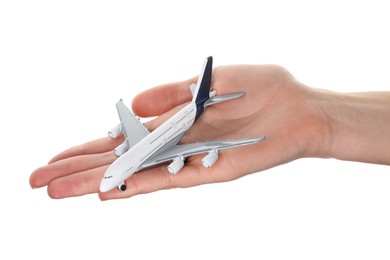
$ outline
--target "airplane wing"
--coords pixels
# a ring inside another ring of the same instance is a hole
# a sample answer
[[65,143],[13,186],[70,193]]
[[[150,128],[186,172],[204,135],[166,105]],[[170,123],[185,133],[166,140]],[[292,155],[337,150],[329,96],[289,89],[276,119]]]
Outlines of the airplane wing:
[[216,141],[202,142],[187,144],[179,144],[172,147],[147,159],[140,167],[139,170],[159,164],[169,161],[173,160],[178,157],[186,157],[211,151],[216,150],[220,150],[252,144],[254,144],[264,140],[266,138],[264,137],[249,139],[245,139],[225,141]]
[[125,105],[121,99],[119,102],[117,102],[116,106],[120,120],[122,124],[123,130],[125,137],[128,142],[129,148],[133,146],[150,133],[148,129],[139,120]]

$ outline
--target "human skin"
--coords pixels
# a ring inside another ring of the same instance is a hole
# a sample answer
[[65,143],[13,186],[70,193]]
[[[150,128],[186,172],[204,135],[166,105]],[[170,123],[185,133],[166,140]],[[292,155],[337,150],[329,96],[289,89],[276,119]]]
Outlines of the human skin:
[[[304,157],[333,158],[344,160],[383,164],[390,164],[390,92],[338,93],[308,87],[298,81],[284,68],[274,65],[234,65],[214,68],[213,72],[212,89],[216,90],[218,95],[241,91],[245,92],[245,97],[208,107],[202,115],[182,139],[182,143],[212,140],[225,140],[266,136],[266,140],[257,144],[221,151],[218,161],[210,168],[204,168],[200,162],[203,155],[190,156],[183,168],[177,175],[171,175],[164,165],[142,171],[131,176],[125,182],[127,187],[126,191],[113,190],[103,193],[99,191],[100,182],[107,168],[117,158],[112,150],[124,140],[123,135],[114,140],[107,137],[92,141],[69,149],[57,155],[46,165],[35,170],[30,177],[30,185],[34,188],[47,186],[50,198],[63,198],[98,193],[100,200],[126,198],[163,189],[194,186],[209,183],[229,181]],[[158,117],[145,124],[151,132],[192,98],[188,85],[197,81],[196,77],[185,81],[158,86],[139,94],[133,99],[132,108],[137,115],[143,117]]]

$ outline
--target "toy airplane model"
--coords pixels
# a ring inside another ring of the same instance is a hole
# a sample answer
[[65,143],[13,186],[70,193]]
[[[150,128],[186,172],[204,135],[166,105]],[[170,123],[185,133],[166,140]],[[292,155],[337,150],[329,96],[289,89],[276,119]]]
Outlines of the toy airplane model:
[[187,157],[202,153],[209,152],[202,160],[203,166],[208,168],[212,166],[218,158],[218,151],[225,149],[258,143],[264,139],[264,137],[249,139],[222,141],[214,141],[185,144],[179,144],[184,134],[194,123],[201,115],[206,107],[218,103],[238,98],[245,94],[242,92],[229,94],[221,96],[216,96],[214,92],[210,92],[211,81],[212,77],[212,57],[208,57],[201,71],[197,84],[191,84],[189,87],[192,93],[193,97],[192,101],[151,133],[124,104],[121,99],[116,105],[121,123],[108,133],[111,138],[116,138],[122,131],[125,137],[125,141],[115,149],[115,154],[120,157],[114,161],[109,167],[105,173],[100,185],[100,191],[105,192],[117,187],[121,190],[126,190],[125,180],[135,173],[145,168],[160,164],[168,161],[172,161],[167,168],[171,174],[176,174],[181,170]]

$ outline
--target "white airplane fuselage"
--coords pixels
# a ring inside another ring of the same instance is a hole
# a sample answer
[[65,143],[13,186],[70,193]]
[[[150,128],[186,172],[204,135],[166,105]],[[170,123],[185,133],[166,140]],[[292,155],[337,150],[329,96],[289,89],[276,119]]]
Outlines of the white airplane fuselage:
[[120,183],[124,182],[128,178],[135,173],[146,160],[158,152],[164,145],[173,140],[180,135],[181,135],[191,127],[195,121],[197,110],[196,103],[191,102],[170,118],[165,122],[122,155],[111,164],[107,170],[100,185],[100,190],[103,192],[113,189]]
[[107,134],[112,138],[117,138],[122,131],[125,137],[125,141],[114,149],[114,153],[119,157],[108,168],[102,179],[100,186],[100,191],[105,192],[117,187],[122,191],[126,190],[125,180],[135,173],[143,169],[171,161],[167,168],[168,172],[172,174],[178,173],[184,166],[185,159],[190,156],[203,153],[209,153],[201,161],[202,165],[207,168],[212,167],[218,158],[218,151],[235,147],[255,144],[265,139],[265,137],[250,138],[244,139],[219,141],[221,140],[181,144],[178,144],[187,130],[194,124],[208,106],[235,99],[242,97],[246,93],[238,92],[217,96],[215,91],[211,91],[212,79],[212,58],[211,56],[206,59],[196,84],[194,83],[189,86],[192,96],[192,101],[152,132],[148,131],[145,127],[129,109],[125,106],[121,99],[116,105],[117,110],[121,122]]

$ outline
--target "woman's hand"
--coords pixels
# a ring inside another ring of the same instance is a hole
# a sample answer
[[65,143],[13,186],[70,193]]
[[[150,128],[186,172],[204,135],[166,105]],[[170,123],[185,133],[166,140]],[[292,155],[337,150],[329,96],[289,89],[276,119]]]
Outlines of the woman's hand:
[[[30,183],[33,188],[48,186],[48,195],[53,198],[61,198],[98,193],[101,200],[129,197],[162,189],[193,186],[208,183],[230,181],[251,173],[257,172],[304,157],[334,157],[342,159],[354,160],[354,156],[348,153],[348,148],[337,142],[350,133],[343,128],[347,115],[341,116],[342,112],[347,112],[353,104],[354,96],[344,95],[317,90],[304,86],[283,68],[273,65],[239,65],[215,68],[213,72],[212,88],[220,95],[241,91],[245,91],[245,97],[208,107],[194,125],[185,135],[181,142],[188,143],[200,141],[223,140],[259,137],[265,135],[266,140],[257,144],[221,151],[219,158],[212,168],[204,168],[200,161],[205,155],[191,156],[178,174],[171,176],[164,165],[136,173],[126,180],[127,191],[112,190],[104,193],[99,192],[99,185],[105,171],[116,158],[113,149],[123,141],[123,137],[113,140],[108,137],[86,143],[69,149],[54,157],[48,164],[34,171],[30,178]],[[181,82],[164,85],[147,90],[134,98],[132,106],[135,113],[142,117],[159,116],[145,125],[152,131],[176,112],[185,103],[191,100],[192,96],[188,87],[191,83],[196,82],[196,78]],[[345,104],[339,100],[345,100]]]

